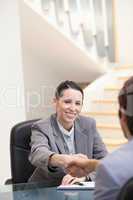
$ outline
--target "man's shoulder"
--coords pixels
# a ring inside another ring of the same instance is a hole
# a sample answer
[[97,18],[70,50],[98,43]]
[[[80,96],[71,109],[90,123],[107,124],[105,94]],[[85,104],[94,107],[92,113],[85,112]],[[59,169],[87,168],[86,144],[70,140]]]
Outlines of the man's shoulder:
[[[97,168],[96,173],[96,182],[97,180],[100,184],[105,185],[111,188],[112,187],[118,187],[124,184],[125,181],[132,176],[133,176],[133,172],[132,170],[133,166],[133,162],[131,158],[132,154],[132,152],[130,149],[128,152],[128,145],[125,145],[120,148],[114,151],[110,154],[101,160],[100,163]],[[102,180],[102,184],[101,182]]]
[[131,151],[128,143],[121,146],[121,147],[115,150],[109,154],[104,158],[101,161],[101,167],[106,168],[109,170],[112,170],[114,173],[115,169],[116,171],[120,169],[123,164],[124,166],[127,164],[125,164],[126,159],[130,158],[130,157],[132,154],[132,149]]

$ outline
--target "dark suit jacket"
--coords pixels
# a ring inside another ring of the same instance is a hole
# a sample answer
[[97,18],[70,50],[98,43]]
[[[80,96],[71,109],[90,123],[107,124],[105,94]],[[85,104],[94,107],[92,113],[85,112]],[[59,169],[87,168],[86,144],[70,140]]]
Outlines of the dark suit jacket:
[[[41,120],[35,123],[32,128],[31,145],[31,152],[29,158],[30,161],[36,168],[33,174],[29,180],[30,181],[34,182],[35,181],[39,182],[42,181],[46,182],[48,186],[55,186],[60,184],[62,179],[65,174],[65,172],[60,168],[51,168],[48,166],[48,162],[49,158],[53,153],[66,154],[65,143],[61,132],[58,126],[56,119],[56,114],[52,115],[51,116],[51,117],[46,120]],[[82,116],[80,116],[75,120],[74,129],[75,149],[76,153],[81,153],[87,155],[89,159],[90,158],[100,159],[104,157],[105,156],[107,152],[105,146],[102,141],[96,129],[95,121],[91,118]]]

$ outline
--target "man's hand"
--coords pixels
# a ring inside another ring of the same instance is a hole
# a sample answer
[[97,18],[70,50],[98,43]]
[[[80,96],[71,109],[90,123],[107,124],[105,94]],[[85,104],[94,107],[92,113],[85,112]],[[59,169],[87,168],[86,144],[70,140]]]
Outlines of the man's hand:
[[76,160],[75,158],[71,163],[70,161],[66,170],[67,172],[68,173],[73,176],[80,177],[86,176],[86,175],[95,170],[97,166],[99,163],[99,161],[94,159],[87,159],[82,157],[81,156],[79,160],[78,156]]

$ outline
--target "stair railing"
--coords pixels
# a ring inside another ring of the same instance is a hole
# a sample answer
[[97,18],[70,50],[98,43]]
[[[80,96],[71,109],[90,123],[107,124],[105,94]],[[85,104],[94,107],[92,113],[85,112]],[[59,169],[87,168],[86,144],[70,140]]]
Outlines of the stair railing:
[[77,44],[80,40],[79,44],[84,44],[84,48],[90,53],[91,52],[95,53],[95,57],[103,58],[107,58],[109,61],[113,62],[115,61],[114,50],[114,43],[113,24],[112,20],[113,16],[113,10],[112,1],[114,0],[28,0],[33,2],[34,3],[38,1],[38,3],[40,2],[43,13],[49,18],[50,11],[52,6],[53,6],[55,20],[58,27],[65,30],[65,26],[69,29],[69,33],[70,37],[76,41]]

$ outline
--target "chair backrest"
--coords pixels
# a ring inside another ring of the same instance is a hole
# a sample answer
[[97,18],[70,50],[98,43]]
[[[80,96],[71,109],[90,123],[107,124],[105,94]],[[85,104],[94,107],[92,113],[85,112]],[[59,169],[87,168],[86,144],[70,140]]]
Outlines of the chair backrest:
[[29,154],[30,150],[30,147],[29,142],[30,144],[31,128],[32,124],[39,119],[34,119],[36,120],[31,120],[19,123],[12,128],[10,138],[10,153],[11,167],[12,183],[22,183],[27,182],[28,179],[33,172],[35,168],[36,167],[32,166],[28,159]]
[[119,194],[117,200],[133,200],[133,177],[131,178],[125,183],[121,189]]

